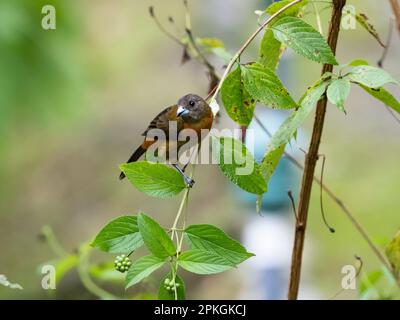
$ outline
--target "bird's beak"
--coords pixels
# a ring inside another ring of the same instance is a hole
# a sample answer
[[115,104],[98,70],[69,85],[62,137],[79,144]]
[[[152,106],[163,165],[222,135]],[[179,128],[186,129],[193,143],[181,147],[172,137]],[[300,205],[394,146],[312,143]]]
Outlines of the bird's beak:
[[178,118],[180,116],[181,116],[185,115],[189,113],[189,112],[190,111],[185,108],[181,106],[178,106],[177,113]]

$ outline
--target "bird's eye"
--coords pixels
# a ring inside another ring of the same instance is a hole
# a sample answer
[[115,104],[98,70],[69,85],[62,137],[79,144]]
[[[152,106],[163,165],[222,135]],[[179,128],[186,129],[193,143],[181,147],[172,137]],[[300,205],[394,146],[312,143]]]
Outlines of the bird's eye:
[[193,107],[195,104],[196,103],[192,100],[190,100],[189,103],[189,105]]

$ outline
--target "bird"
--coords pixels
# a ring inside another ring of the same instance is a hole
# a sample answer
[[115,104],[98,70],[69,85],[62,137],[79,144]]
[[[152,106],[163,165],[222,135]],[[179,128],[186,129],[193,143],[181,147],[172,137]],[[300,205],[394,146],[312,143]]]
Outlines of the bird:
[[[177,141],[176,136],[175,139],[169,135],[170,122],[176,121],[177,134],[186,129],[192,129],[192,133],[197,137],[196,141],[200,147],[201,139],[205,136],[202,130],[210,130],[213,124],[214,116],[211,108],[205,100],[196,94],[187,94],[179,99],[176,104],[166,108],[157,115],[150,123],[142,135],[145,137],[143,142],[132,154],[126,163],[136,162],[152,145],[158,141],[151,134],[151,129],[161,129],[165,134],[166,141],[160,141],[164,146],[165,150],[171,150],[168,148],[176,148],[176,155],[179,151],[188,141]],[[184,172],[187,164],[182,168],[177,163],[170,163],[182,176],[187,186],[192,187],[195,181],[187,176]],[[126,176],[122,171],[119,177],[121,181]],[[168,151],[164,151],[167,159],[170,157]]]

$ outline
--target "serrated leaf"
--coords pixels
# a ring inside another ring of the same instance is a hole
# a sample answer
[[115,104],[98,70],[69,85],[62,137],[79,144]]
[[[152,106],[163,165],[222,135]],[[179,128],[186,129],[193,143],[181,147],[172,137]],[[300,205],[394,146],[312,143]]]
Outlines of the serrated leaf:
[[259,61],[262,65],[267,67],[275,71],[278,65],[281,53],[281,43],[275,39],[272,29],[266,29],[262,40],[260,45],[259,56]]
[[212,252],[223,257],[228,260],[233,264],[236,265],[255,255],[250,253],[238,242],[230,237],[222,230],[212,225],[206,224],[200,224],[198,225],[192,225],[185,229],[185,233],[189,242],[190,249],[195,249]]
[[[298,15],[300,10],[308,3],[308,0],[304,0],[294,5],[282,12],[279,16],[296,16]],[[274,2],[265,10],[266,12],[267,13],[271,15],[276,13],[279,10],[290,3],[294,1],[290,0],[281,0],[283,1]]]
[[397,84],[398,83],[389,73],[382,69],[371,66],[361,65],[363,66],[358,66],[353,68],[347,76],[353,81],[357,83],[361,84],[370,88],[378,88],[388,83],[393,83]]
[[242,76],[240,67],[231,72],[228,76],[224,81],[221,90],[221,98],[223,102],[225,109],[232,120],[241,125],[248,125],[252,119],[255,106],[255,101],[249,94],[245,88],[242,81]]
[[298,107],[282,84],[278,77],[276,75],[274,71],[258,63],[255,63],[250,65],[246,65],[241,67],[245,88],[253,98],[274,109],[288,109]]
[[263,194],[266,190],[266,186],[263,178],[259,170],[259,166],[255,161],[252,155],[243,144],[239,141],[230,137],[223,137],[219,138],[211,135],[213,150],[213,154],[216,159],[223,174],[235,184],[244,190],[251,193],[258,194]]
[[126,175],[129,180],[137,189],[150,196],[161,198],[167,198],[179,194],[186,186],[182,176],[174,169],[164,164],[158,163],[152,163],[145,161],[139,161],[126,164],[122,164],[120,167],[121,171]]
[[267,186],[267,191],[268,189],[268,185],[269,181],[277,166],[284,152],[286,145],[287,144],[283,144],[272,150],[269,150],[265,155],[260,165],[260,168]]
[[285,144],[289,142],[297,130],[302,124],[325,92],[329,82],[319,80],[309,89],[307,91],[300,101],[300,107],[295,111],[285,120],[272,137],[270,141],[267,149],[269,153]]
[[338,79],[331,82],[327,89],[327,97],[329,101],[330,102],[338,107],[341,111],[345,112],[344,105],[344,103],[348,96],[350,92],[351,86],[350,81],[347,79]]
[[228,260],[218,255],[211,252],[199,250],[190,250],[184,252],[180,254],[177,261],[178,261],[179,266],[188,271],[193,273],[206,275],[207,274],[213,274],[222,272],[230,269],[235,266]]
[[370,88],[366,86],[359,84],[361,88],[362,88],[371,95],[375,98],[382,102],[387,106],[391,108],[397,112],[400,113],[400,102],[388,91],[382,87],[375,89]]
[[100,231],[91,245],[109,253],[130,253],[138,248],[143,245],[143,241],[138,229],[137,220],[137,216],[122,216],[111,221]]
[[298,18],[289,16],[280,19],[271,27],[277,40],[289,47],[299,54],[313,61],[335,65],[338,64],[334,55],[331,49],[321,34],[310,25]]
[[399,230],[391,242],[387,245],[386,250],[386,255],[394,271],[398,279],[400,276],[400,232]]
[[[161,280],[159,287],[158,294],[158,300],[175,300],[175,290],[168,290],[166,289],[165,280],[167,279],[172,280],[173,276],[171,271]],[[176,289],[177,296],[177,300],[185,300],[185,285],[183,279],[177,275],[175,277],[175,284],[179,284]]]
[[142,213],[138,214],[138,227],[143,240],[146,246],[150,251],[153,255],[159,258],[165,258],[176,254],[176,249],[174,244],[171,239],[162,227],[154,220],[148,216]]
[[148,255],[141,258],[134,262],[129,269],[126,278],[127,283],[126,288],[128,288],[136,284],[142,280],[147,277],[156,270],[160,268],[165,262],[164,260],[152,255]]
[[355,17],[357,22],[370,34],[375,38],[382,47],[386,47],[384,43],[382,41],[378,33],[375,28],[368,20],[369,20],[367,16],[365,14],[361,13],[357,13]]

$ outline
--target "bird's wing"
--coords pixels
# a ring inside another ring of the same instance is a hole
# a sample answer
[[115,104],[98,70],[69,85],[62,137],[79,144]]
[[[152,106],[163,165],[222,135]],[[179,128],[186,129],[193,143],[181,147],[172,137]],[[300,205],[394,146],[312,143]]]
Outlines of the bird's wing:
[[167,108],[160,112],[150,123],[148,127],[142,135],[146,136],[150,129],[160,129],[164,131],[167,137],[168,137],[169,129],[169,122],[172,121],[176,120],[177,122],[177,128],[178,132],[182,129],[183,125],[182,121],[179,117],[179,120],[176,115],[177,107],[176,105]]

